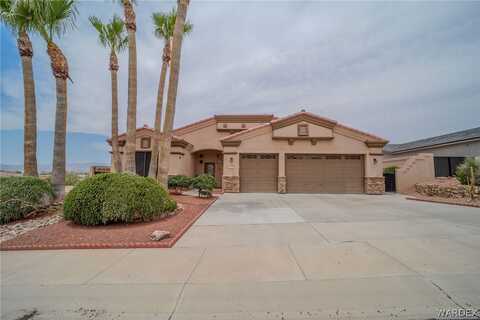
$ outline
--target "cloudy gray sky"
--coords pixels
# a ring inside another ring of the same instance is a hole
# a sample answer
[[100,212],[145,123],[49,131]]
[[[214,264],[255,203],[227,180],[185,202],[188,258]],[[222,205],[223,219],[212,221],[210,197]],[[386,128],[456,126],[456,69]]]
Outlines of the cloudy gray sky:
[[[206,1],[191,1],[188,18],[194,25],[193,33],[184,40],[176,123],[182,125],[214,114],[233,113],[273,113],[280,116],[295,112],[303,108],[346,124],[384,137],[396,143],[438,134],[480,126],[480,2],[410,2],[406,3],[368,2]],[[69,61],[74,83],[69,85],[69,131],[109,134],[110,126],[110,83],[107,51],[99,46],[96,35],[88,21],[88,16],[94,14],[106,20],[115,12],[122,16],[121,7],[109,1],[82,1],[79,6],[78,28],[58,41]],[[152,12],[170,10],[176,2],[160,1],[137,1],[138,87],[138,125],[152,124],[161,59],[162,42],[154,37],[150,16]],[[2,50],[13,52],[10,56],[2,53],[2,109],[2,129],[22,128],[23,119],[22,82],[19,59],[16,55],[14,39],[2,30]],[[34,64],[38,97],[39,129],[53,130],[55,101],[54,85],[44,44],[38,38],[34,38],[35,59]],[[126,121],[127,54],[123,53],[120,60],[120,128],[124,130]]]

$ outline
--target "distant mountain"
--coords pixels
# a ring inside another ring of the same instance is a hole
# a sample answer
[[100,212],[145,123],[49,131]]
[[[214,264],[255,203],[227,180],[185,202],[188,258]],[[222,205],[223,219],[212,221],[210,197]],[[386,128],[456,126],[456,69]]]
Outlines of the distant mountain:
[[[106,141],[107,136],[96,134],[71,132],[67,134],[67,171],[88,172],[91,165],[110,165],[110,157],[108,145]],[[15,171],[23,169],[23,130],[0,130],[0,170]],[[51,171],[51,167],[53,150],[53,132],[43,131],[39,131],[38,135],[37,154],[40,172],[47,172]]]

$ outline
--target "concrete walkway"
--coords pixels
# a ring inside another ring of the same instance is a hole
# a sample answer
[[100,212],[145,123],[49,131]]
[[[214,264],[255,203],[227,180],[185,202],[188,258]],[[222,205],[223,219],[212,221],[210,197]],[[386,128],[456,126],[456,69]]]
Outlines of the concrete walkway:
[[172,249],[92,250],[9,252],[1,252],[1,305],[2,319],[17,319],[30,313],[33,319],[389,319],[425,319],[437,317],[440,308],[480,308],[480,209],[409,201],[397,195],[374,196],[358,195],[289,195],[267,194],[225,194],[209,209]]

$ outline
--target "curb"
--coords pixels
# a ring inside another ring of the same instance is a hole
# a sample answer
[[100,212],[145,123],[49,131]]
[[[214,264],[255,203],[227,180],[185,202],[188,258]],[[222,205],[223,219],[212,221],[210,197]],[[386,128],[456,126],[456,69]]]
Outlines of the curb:
[[459,203],[444,201],[442,200],[426,199],[411,197],[406,197],[407,200],[411,200],[425,202],[435,203],[452,205],[463,206],[467,207],[480,208],[480,205],[471,204],[465,203]]
[[203,214],[219,197],[215,197],[212,201],[197,214],[197,216],[181,229],[174,237],[163,243],[155,242],[128,242],[106,243],[91,243],[69,244],[56,244],[44,245],[40,244],[36,245],[18,245],[2,246],[0,243],[0,251],[10,251],[33,250],[56,250],[79,249],[121,249],[144,248],[171,248],[185,233]]

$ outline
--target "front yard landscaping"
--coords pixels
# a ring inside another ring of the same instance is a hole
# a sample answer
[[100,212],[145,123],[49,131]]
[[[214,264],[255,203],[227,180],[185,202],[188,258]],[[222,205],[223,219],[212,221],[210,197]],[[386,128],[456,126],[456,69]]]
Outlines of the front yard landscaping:
[[[203,198],[179,194],[171,195],[153,179],[126,173],[108,173],[93,176],[79,182],[66,196],[63,204],[41,201],[44,194],[51,195],[50,184],[37,178],[15,178],[10,181],[14,192],[2,194],[2,216],[8,218],[0,228],[0,250],[43,249],[163,247],[171,247],[179,238],[216,199],[216,197]],[[30,194],[38,188],[35,198]],[[23,197],[29,201],[25,206]]]
[[[24,250],[47,249],[78,249],[109,248],[170,248],[218,197],[202,198],[185,195],[173,195],[172,197],[183,210],[177,214],[166,218],[159,218],[152,221],[127,224],[116,223],[107,225],[89,226],[82,226],[66,220],[30,231],[15,238],[0,243],[0,250]],[[170,232],[170,237],[159,241],[150,241],[150,234],[156,230],[164,230]]]
[[458,166],[455,173],[455,177],[437,177],[434,181],[419,183],[415,184],[415,190],[409,193],[410,197],[406,199],[415,200],[468,206],[475,207],[480,207],[480,160],[473,158],[466,158],[464,162]]

